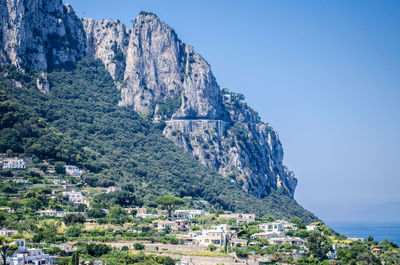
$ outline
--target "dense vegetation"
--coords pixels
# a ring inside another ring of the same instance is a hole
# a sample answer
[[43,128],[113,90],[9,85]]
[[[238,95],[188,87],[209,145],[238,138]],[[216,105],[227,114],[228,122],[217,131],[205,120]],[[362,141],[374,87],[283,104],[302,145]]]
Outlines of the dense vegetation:
[[[37,73],[21,74],[10,66],[1,66],[0,80],[1,114],[0,151],[4,153],[8,150],[24,153],[53,161],[62,161],[84,168],[87,172],[84,176],[84,181],[92,186],[106,186],[119,185],[135,194],[136,198],[141,198],[141,204],[152,206],[157,196],[169,194],[207,201],[217,208],[239,212],[253,212],[259,215],[271,214],[279,218],[300,217],[306,222],[317,220],[315,216],[305,210],[290,198],[273,191],[267,198],[259,199],[245,192],[235,183],[202,165],[168,140],[162,136],[159,126],[144,119],[130,109],[118,106],[120,95],[110,76],[99,62],[81,61],[72,67],[55,69],[47,75],[51,86],[50,92],[46,94],[39,92],[35,85]],[[22,87],[17,87],[15,81],[21,82]]]

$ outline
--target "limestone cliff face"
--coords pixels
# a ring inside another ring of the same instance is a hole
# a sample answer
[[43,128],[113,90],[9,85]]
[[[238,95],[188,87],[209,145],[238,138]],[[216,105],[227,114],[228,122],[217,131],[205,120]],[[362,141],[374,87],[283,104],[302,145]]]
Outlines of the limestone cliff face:
[[28,66],[43,70],[47,70],[48,66],[77,61],[85,55],[86,40],[81,21],[75,14],[71,6],[68,5],[64,6],[61,0],[0,0],[0,61],[11,63],[22,69]]
[[[78,60],[82,58],[91,58],[100,59],[112,76],[121,92],[120,105],[129,107],[151,118],[156,122],[165,122],[164,135],[206,165],[217,170],[257,197],[264,197],[273,189],[282,191],[293,197],[297,181],[293,173],[282,164],[283,152],[277,132],[267,124],[262,122],[257,113],[244,103],[243,96],[221,89],[212,73],[210,66],[192,47],[183,43],[172,28],[163,22],[154,14],[143,12],[136,19],[131,30],[118,21],[83,19],[78,19],[70,6],[63,6],[60,0],[0,0],[0,58],[1,62],[10,62],[22,68],[29,66],[45,71],[50,66]],[[43,75],[38,81],[38,86],[44,93],[49,90]]]

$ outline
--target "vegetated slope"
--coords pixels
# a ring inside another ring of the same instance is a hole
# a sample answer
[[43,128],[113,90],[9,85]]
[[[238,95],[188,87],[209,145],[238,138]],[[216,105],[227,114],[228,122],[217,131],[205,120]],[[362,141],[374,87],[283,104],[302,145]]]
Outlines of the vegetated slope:
[[[49,158],[79,165],[90,172],[84,176],[85,182],[93,186],[100,185],[132,185],[135,192],[147,205],[152,204],[156,196],[169,193],[182,197],[187,196],[208,201],[217,208],[239,212],[254,212],[259,215],[272,214],[279,218],[298,216],[307,222],[318,220],[315,216],[300,206],[291,198],[273,191],[266,198],[258,199],[242,190],[239,185],[231,182],[229,178],[223,177],[216,172],[207,168],[163,136],[161,124],[155,124],[142,118],[134,111],[128,108],[116,106],[121,97],[109,73],[104,70],[104,66],[98,61],[82,61],[73,66],[55,69],[47,75],[52,89],[47,94],[41,93],[34,85],[38,73],[26,74],[18,74],[8,66],[2,66],[0,75],[2,100],[1,121],[12,115],[19,117],[2,124],[0,135],[2,152],[9,148],[17,152],[25,151],[37,155],[42,158]],[[20,136],[21,146],[4,144],[13,133]],[[28,137],[31,133],[23,131],[34,127],[41,132],[38,137]],[[54,136],[45,136],[52,131],[58,138],[53,141],[48,141]],[[41,148],[49,148],[47,152],[37,151]],[[22,86],[17,87],[15,81],[21,82]],[[3,107],[11,105],[19,108]]]

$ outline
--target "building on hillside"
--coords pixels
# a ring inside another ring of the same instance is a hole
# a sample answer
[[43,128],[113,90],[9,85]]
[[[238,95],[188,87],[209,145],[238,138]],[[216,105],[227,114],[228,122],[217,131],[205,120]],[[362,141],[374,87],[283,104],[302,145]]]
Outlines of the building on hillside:
[[232,213],[230,214],[220,214],[219,216],[220,218],[224,218],[229,220],[230,219],[235,219],[237,223],[238,222],[254,222],[256,217],[255,214],[250,214],[236,213]]
[[282,221],[282,225],[283,229],[285,232],[292,231],[298,231],[298,226],[296,224],[285,221]]
[[283,231],[283,226],[281,222],[270,222],[268,223],[263,223],[258,225],[257,227],[260,229],[264,230],[265,232],[269,231],[280,232],[278,231]]
[[218,224],[220,225],[212,226],[212,230],[222,231],[226,233],[231,231],[231,226],[227,224]]
[[80,176],[82,172],[78,167],[71,165],[66,165],[65,167],[65,171],[66,175],[75,176]]
[[225,245],[227,240],[229,240],[230,236],[230,232],[228,232],[221,230],[203,230],[201,235],[196,238],[196,245],[207,246],[211,244],[212,244],[216,246],[223,246]]
[[157,225],[157,230],[160,232],[166,229],[171,229],[171,231],[176,232],[188,232],[191,226],[191,222],[187,220],[179,220],[171,221],[165,220],[167,221],[159,221]]
[[40,215],[43,216],[59,217],[62,218],[66,216],[66,213],[62,211],[52,210],[53,209],[49,209],[47,210],[43,210],[39,211]]
[[13,179],[12,182],[17,183],[28,183],[28,180],[27,180],[20,178],[16,178],[18,179]]
[[5,211],[10,213],[15,212],[15,209],[14,208],[6,207],[2,207],[1,206],[0,211]]
[[201,210],[197,210],[192,209],[188,210],[175,210],[172,217],[175,219],[193,219],[197,216],[206,216],[207,213]]
[[335,242],[332,246],[332,250],[327,253],[327,258],[332,260],[337,258],[338,244],[336,243]]
[[2,162],[3,164],[2,168],[5,169],[24,169],[26,168],[26,164],[23,159],[15,158],[6,158],[5,160],[4,158]]
[[179,238],[183,239],[185,245],[191,245],[196,244],[196,241],[198,237],[202,235],[202,232],[200,231],[193,231],[195,232],[191,232],[188,234],[182,235],[178,235]]
[[3,229],[5,228],[1,229],[0,230],[0,236],[3,236],[10,237],[19,233],[18,232],[17,230]]
[[7,257],[7,264],[12,265],[20,265],[27,264],[38,265],[42,265],[53,264],[53,261],[48,254],[42,253],[44,252],[40,249],[32,249],[26,248],[26,244],[25,239],[14,239],[14,245],[15,243],[18,247],[18,248],[13,255]]
[[84,199],[84,197],[81,192],[69,191],[67,192],[63,192],[63,196],[67,196],[69,201],[73,202],[75,204],[82,204],[86,203]]
[[270,245],[274,245],[278,246],[282,244],[287,243],[291,245],[302,247],[303,247],[305,242],[303,239],[296,237],[283,237],[279,238],[270,238],[268,241]]
[[314,225],[310,225],[306,226],[307,231],[318,231],[318,227]]
[[266,231],[264,232],[258,233],[251,235],[252,240],[253,239],[262,238],[266,239],[275,238],[285,237],[285,232],[283,231]]
[[230,244],[232,248],[235,247],[247,246],[248,244],[248,240],[244,239],[237,238],[233,238],[229,240],[229,244]]
[[121,187],[111,186],[113,187],[108,187],[106,188],[106,192],[109,193],[119,191],[123,190],[122,189]]
[[137,215],[147,214],[147,209],[145,208],[135,208],[135,209],[137,212],[136,216]]

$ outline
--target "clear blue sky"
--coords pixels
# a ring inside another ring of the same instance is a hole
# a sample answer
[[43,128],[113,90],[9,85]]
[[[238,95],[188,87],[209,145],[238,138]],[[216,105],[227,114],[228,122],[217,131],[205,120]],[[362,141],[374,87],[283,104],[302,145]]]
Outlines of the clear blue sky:
[[248,103],[259,112],[263,120],[268,122],[278,130],[285,152],[285,163],[295,172],[299,182],[295,197],[301,204],[327,222],[341,220],[364,221],[368,218],[375,221],[400,221],[400,11],[400,1],[336,0],[314,1],[234,1],[220,0],[216,1],[152,0],[141,1],[127,0],[69,0],[79,16],[96,18],[119,19],[131,27],[130,21],[142,10],[156,13],[160,18],[174,28],[181,39],[192,46],[209,62],[220,85],[244,94]]

